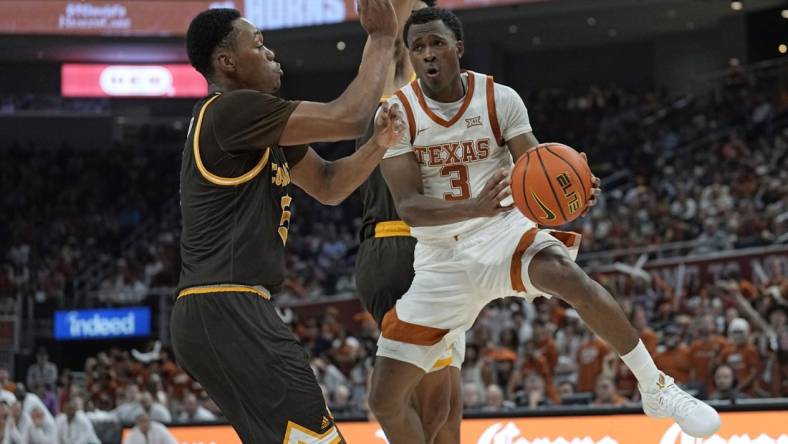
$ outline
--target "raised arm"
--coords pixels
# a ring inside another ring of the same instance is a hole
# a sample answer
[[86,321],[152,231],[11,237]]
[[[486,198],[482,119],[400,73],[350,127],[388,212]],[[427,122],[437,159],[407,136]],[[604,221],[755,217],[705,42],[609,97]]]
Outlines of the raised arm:
[[383,92],[384,85],[394,53],[394,44],[398,31],[398,27],[394,10],[389,0],[359,0],[359,14],[361,23],[369,35],[369,40],[356,77],[342,94],[332,102],[322,103],[304,101],[299,104],[291,114],[279,140],[280,145],[290,146],[306,144],[318,141],[334,141],[358,138],[363,134]]
[[[389,66],[383,91],[383,96],[390,96],[404,84],[409,81],[413,71],[402,37],[404,26],[411,13],[416,3],[416,0],[392,0],[392,4],[394,8],[398,24],[398,31],[394,46],[393,61]],[[371,50],[370,38],[368,38],[364,48],[364,54]]]
[[499,213],[511,210],[511,206],[504,207],[500,206],[500,202],[510,195],[508,172],[502,169],[496,172],[489,180],[478,197],[456,201],[451,201],[425,196],[420,168],[413,153],[408,153],[385,159],[381,164],[381,171],[388,185],[400,216],[407,224],[413,227],[442,225],[461,221],[477,217],[491,217]]
[[305,155],[292,169],[290,173],[293,182],[323,204],[332,205],[338,205],[363,182],[380,162],[387,148],[396,141],[400,139],[403,128],[402,116],[397,105],[390,106],[384,103],[375,121],[374,133],[368,142],[358,149],[354,154],[333,162],[322,159],[315,151],[310,148]]

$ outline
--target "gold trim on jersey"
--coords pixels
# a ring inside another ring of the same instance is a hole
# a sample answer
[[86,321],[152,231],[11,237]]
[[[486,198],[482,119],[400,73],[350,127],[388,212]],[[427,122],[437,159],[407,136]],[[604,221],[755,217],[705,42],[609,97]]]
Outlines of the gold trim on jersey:
[[407,237],[411,236],[411,231],[409,226],[404,221],[386,221],[382,222],[375,223],[375,238],[396,237]]
[[259,162],[248,172],[238,177],[232,178],[221,177],[214,174],[207,170],[202,161],[200,153],[199,141],[203,117],[208,105],[220,96],[220,93],[205,102],[200,110],[195,127],[195,132],[193,138],[193,152],[195,163],[201,175],[207,180],[215,185],[226,186],[236,186],[249,181],[258,175],[266,165],[268,161],[270,153],[270,147],[267,147]]
[[236,292],[242,292],[253,293],[267,300],[270,300],[271,296],[269,292],[265,288],[257,286],[234,285],[230,284],[220,284],[218,285],[212,285],[186,288],[180,291],[177,297],[178,298],[190,295],[213,293]]
[[315,444],[336,444],[342,442],[335,425],[333,426],[321,434],[311,430],[292,421],[288,421],[283,442],[283,444],[304,444],[308,443]]
[[437,371],[447,367],[451,365],[453,361],[453,357],[446,357],[448,358],[441,359],[437,361],[436,361],[431,370],[432,371]]

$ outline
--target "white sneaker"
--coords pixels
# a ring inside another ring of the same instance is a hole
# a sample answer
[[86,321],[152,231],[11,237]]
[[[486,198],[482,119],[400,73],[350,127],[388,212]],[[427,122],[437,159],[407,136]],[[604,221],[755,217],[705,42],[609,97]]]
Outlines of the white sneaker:
[[673,378],[660,372],[659,380],[651,390],[645,390],[639,385],[642,397],[642,407],[647,416],[655,418],[673,418],[686,434],[696,438],[702,438],[710,436],[718,430],[721,424],[720,416],[712,407],[688,394],[676,385]]

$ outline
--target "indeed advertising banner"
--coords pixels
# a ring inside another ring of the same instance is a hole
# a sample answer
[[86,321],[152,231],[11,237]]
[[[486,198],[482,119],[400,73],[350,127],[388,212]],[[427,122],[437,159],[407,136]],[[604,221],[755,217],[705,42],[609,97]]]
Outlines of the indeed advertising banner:
[[[714,435],[705,439],[696,439],[683,434],[677,425],[668,420],[654,420],[641,415],[621,415],[485,419],[467,419],[462,422],[461,440],[463,444],[773,444],[788,444],[788,428],[786,424],[788,412],[784,411],[768,412],[736,412],[722,414],[722,428]],[[210,443],[217,444],[241,444],[240,440],[230,426],[185,427],[169,427],[179,443],[186,444]],[[339,422],[339,428],[349,444],[387,444],[385,436],[377,423],[369,422]],[[289,444],[300,443],[295,436]]]
[[149,307],[126,307],[128,308],[109,309],[56,311],[54,322],[54,335],[56,340],[77,340],[140,337],[149,336],[151,332],[151,312]]

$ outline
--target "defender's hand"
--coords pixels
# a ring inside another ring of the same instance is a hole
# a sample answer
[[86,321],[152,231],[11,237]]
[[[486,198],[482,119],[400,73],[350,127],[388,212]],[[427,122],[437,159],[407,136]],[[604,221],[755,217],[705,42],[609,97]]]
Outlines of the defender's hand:
[[395,38],[398,33],[398,24],[394,8],[389,0],[359,0],[359,18],[362,26],[370,36],[385,36]]
[[400,140],[404,128],[403,117],[398,104],[391,106],[384,102],[379,111],[374,123],[374,133],[372,139],[373,142],[380,147],[386,149]]
[[499,203],[511,195],[510,180],[508,173],[506,169],[499,169],[488,181],[478,196],[467,201],[470,211],[472,217],[491,217],[504,212],[511,210],[514,205],[501,206]]

